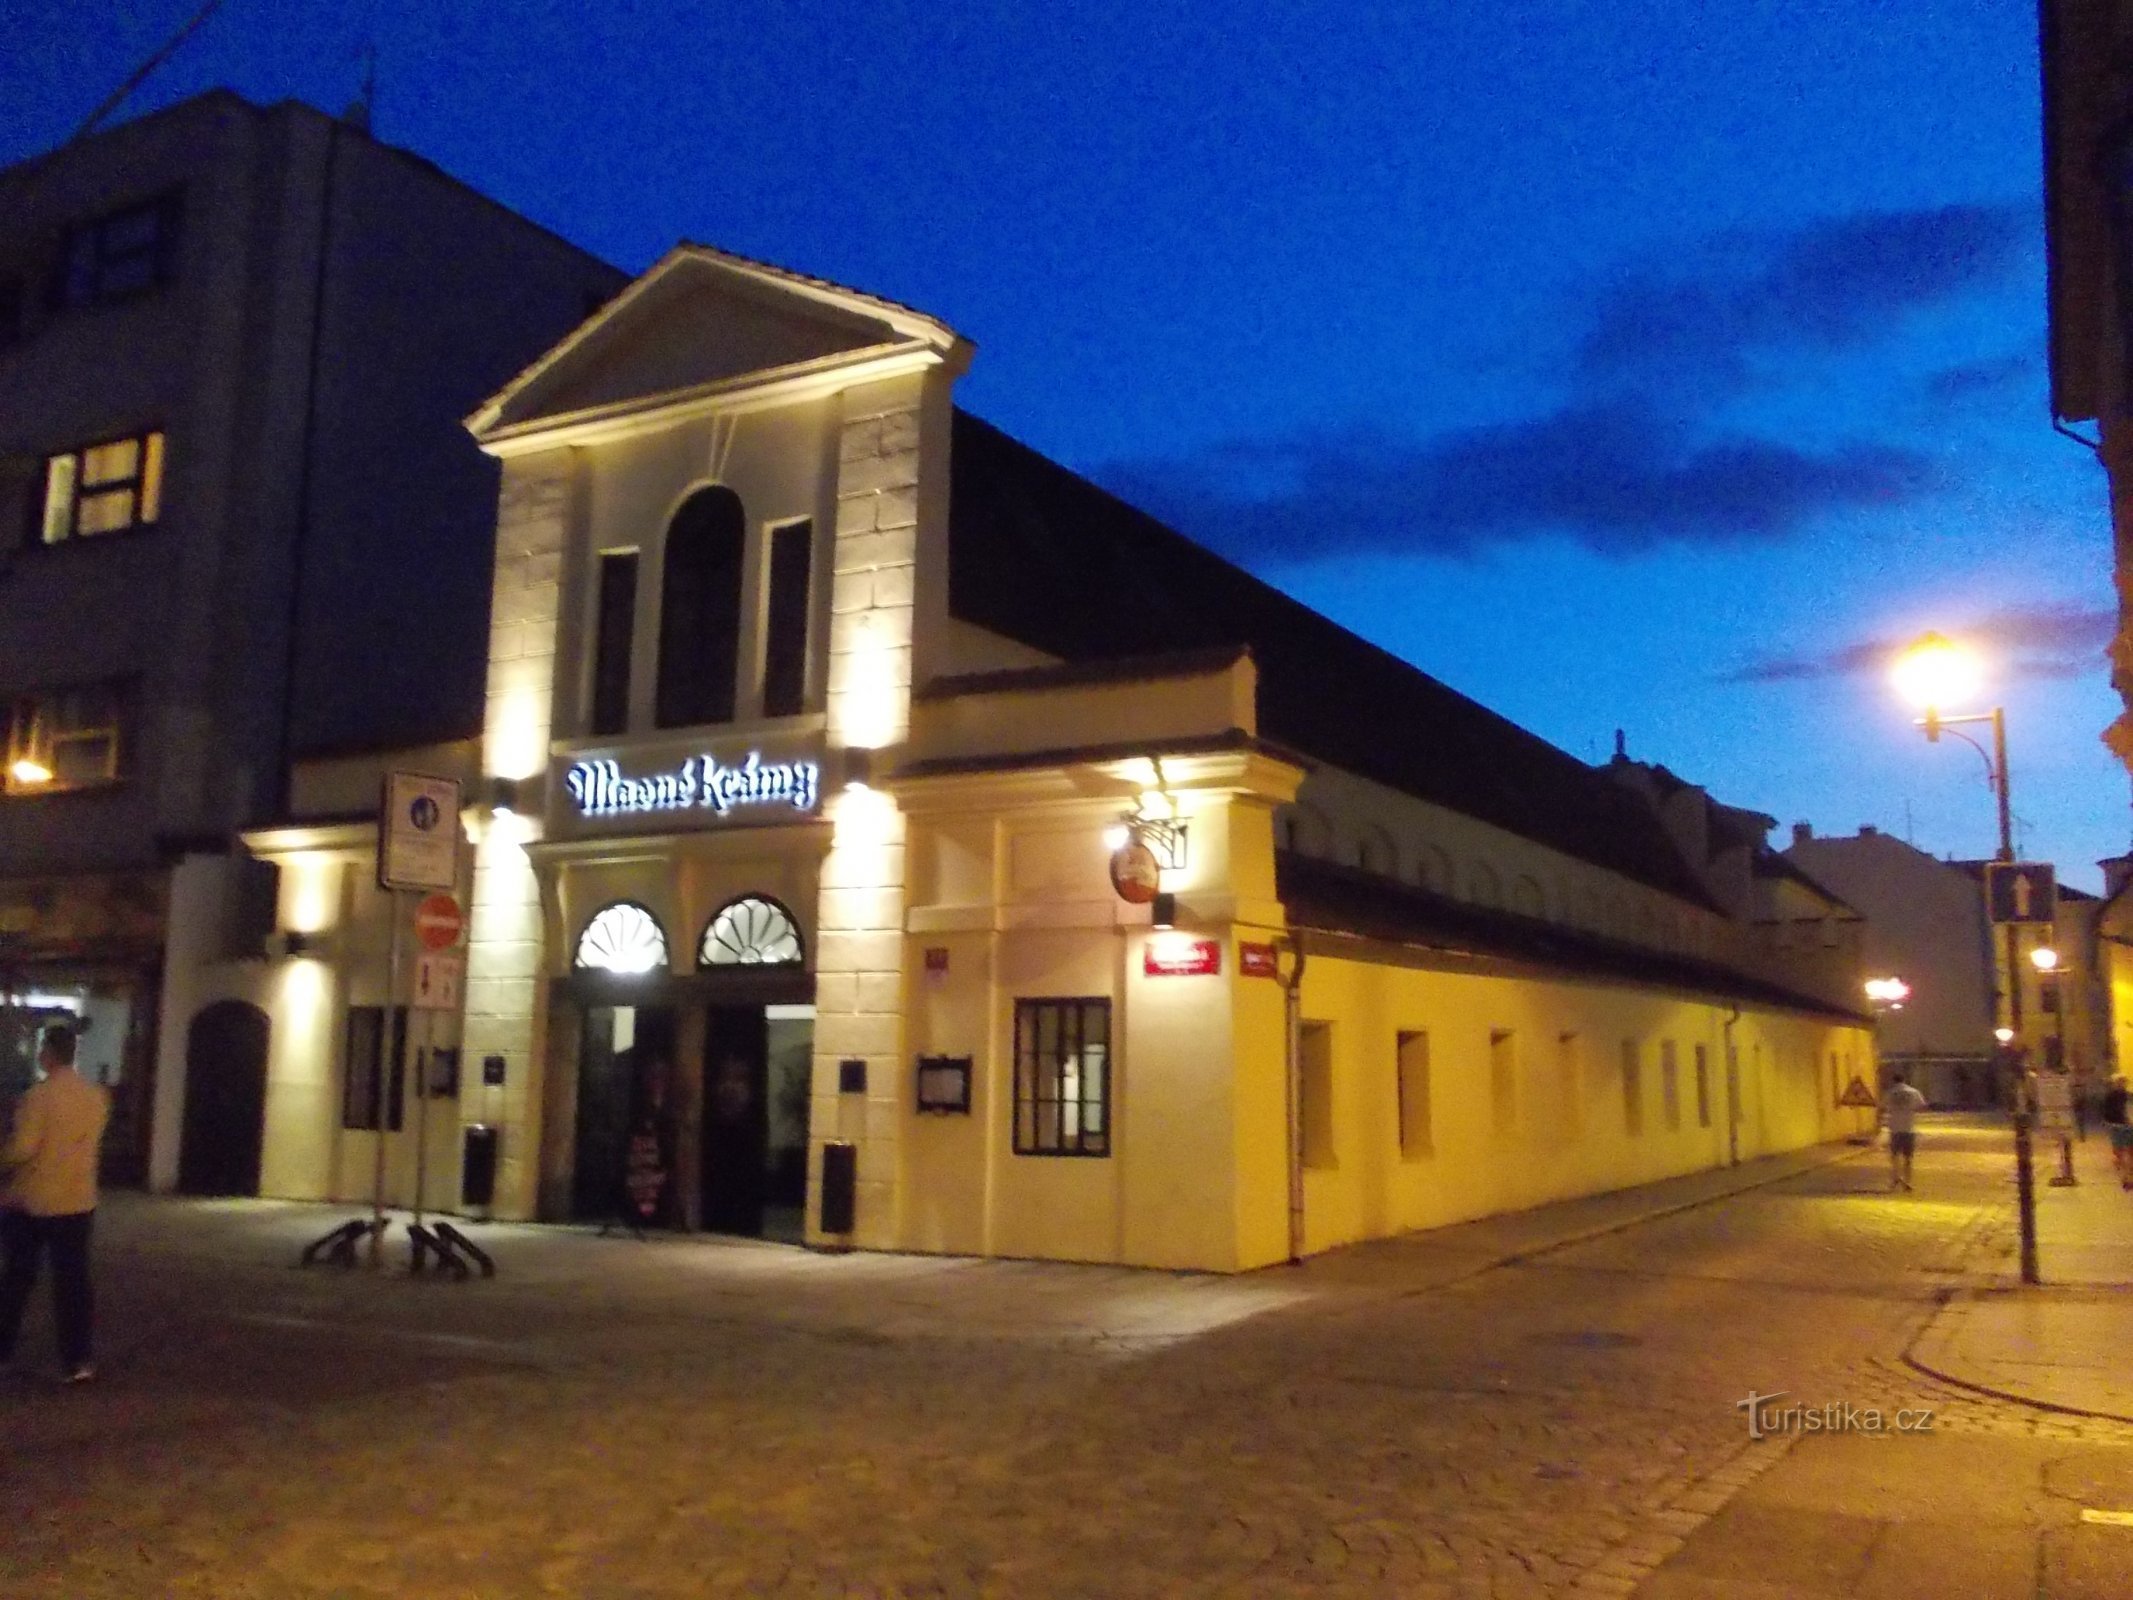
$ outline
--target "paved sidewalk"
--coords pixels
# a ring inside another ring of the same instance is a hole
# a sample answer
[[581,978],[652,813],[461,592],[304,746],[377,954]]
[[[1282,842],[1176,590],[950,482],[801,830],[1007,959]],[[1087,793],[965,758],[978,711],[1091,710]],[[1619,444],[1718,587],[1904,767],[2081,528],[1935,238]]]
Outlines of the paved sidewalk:
[[2073,1146],[2078,1186],[2053,1188],[2047,1181],[2058,1169],[2057,1152],[2040,1140],[2036,1155],[2036,1210],[2041,1286],[2020,1285],[2012,1185],[2012,1134],[2007,1135],[2009,1191],[2005,1226],[1997,1246],[2002,1262],[1996,1281],[1985,1287],[1957,1291],[1906,1353],[1910,1363],[1929,1374],[1982,1392],[2052,1409],[2133,1422],[2133,1194],[2122,1190],[2112,1171],[2109,1147],[2099,1130]]

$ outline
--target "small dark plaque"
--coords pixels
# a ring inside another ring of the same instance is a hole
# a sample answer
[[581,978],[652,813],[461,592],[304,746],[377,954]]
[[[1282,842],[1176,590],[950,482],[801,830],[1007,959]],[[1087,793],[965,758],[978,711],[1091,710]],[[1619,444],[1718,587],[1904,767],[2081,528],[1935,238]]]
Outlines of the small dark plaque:
[[917,1110],[922,1113],[969,1115],[971,1108],[972,1057],[918,1056],[916,1077],[917,1091]]
[[499,1087],[504,1085],[506,1074],[506,1057],[500,1054],[491,1054],[483,1057],[483,1084],[488,1087]]
[[865,1094],[867,1087],[867,1062],[862,1058],[846,1058],[839,1061],[839,1093]]
[[455,1047],[436,1047],[429,1054],[426,1094],[434,1098],[451,1098],[458,1096],[460,1083],[460,1050]]

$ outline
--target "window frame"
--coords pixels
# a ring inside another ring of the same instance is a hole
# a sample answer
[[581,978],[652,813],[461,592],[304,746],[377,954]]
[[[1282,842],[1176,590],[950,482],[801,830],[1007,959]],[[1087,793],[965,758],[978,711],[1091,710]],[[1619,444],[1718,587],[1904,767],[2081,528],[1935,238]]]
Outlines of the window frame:
[[[42,454],[33,486],[28,544],[46,550],[140,533],[161,526],[165,507],[170,454],[167,428],[156,423]],[[132,515],[124,524],[85,531],[81,525],[84,500],[124,493],[132,496]],[[85,484],[84,475],[91,454],[126,443],[136,447],[132,475]],[[64,530],[54,534],[54,480],[61,462],[69,463]]]
[[642,551],[632,548],[596,552],[589,673],[586,698],[586,728],[591,737],[608,737],[628,734],[631,724],[638,605],[643,577]]
[[812,665],[816,583],[815,530],[813,518],[805,517],[769,524],[764,533],[761,712],[766,719],[804,715],[812,704]]
[[1433,1088],[1430,1032],[1426,1029],[1399,1029],[1395,1035],[1395,1067],[1396,1133],[1401,1159],[1406,1162],[1422,1161],[1434,1157]]
[[[379,1075],[380,1044],[386,1025],[387,1006],[350,1004],[346,1009],[342,1054],[341,1125],[342,1131],[395,1133],[404,1132],[410,1008],[404,1005],[391,1007],[393,1037],[391,1059],[382,1082]],[[365,1089],[365,1105],[357,1105],[359,1086]]]
[[[98,792],[127,783],[133,732],[135,684],[130,677],[42,687],[6,697],[6,768],[0,772],[0,792],[11,798]],[[111,749],[104,775],[77,782],[62,781],[59,763],[49,757],[59,741],[84,743],[96,738],[107,738]],[[108,709],[100,721],[84,717],[58,734],[46,732],[40,742],[33,731],[50,719],[51,708],[65,697],[104,696]],[[54,777],[44,782],[24,782],[14,775],[16,761],[41,756]],[[24,707],[33,708],[25,726]]]
[[[170,285],[175,276],[177,234],[182,213],[182,190],[171,190],[70,225],[62,233],[51,285],[51,305],[59,313],[75,313],[139,299]],[[121,248],[112,245],[112,235],[129,223],[144,217],[153,220],[153,234],[142,244]],[[111,275],[147,257],[148,274],[141,282],[111,285]],[[86,243],[94,259],[84,267],[76,262],[77,253]],[[91,280],[86,288],[78,288],[77,270],[86,272]]]
[[[1108,1159],[1115,1151],[1116,1061],[1112,1042],[1114,1010],[1110,996],[1045,996],[1015,998],[1012,1041],[1011,1149],[1016,1156],[1076,1159]],[[1043,1093],[1045,1068],[1036,1057],[1046,1013],[1059,1016],[1054,1038],[1066,1040],[1065,1020],[1074,1019],[1072,1055],[1078,1057],[1077,1084],[1087,1063],[1091,1039],[1083,1024],[1091,1012],[1101,1016],[1102,1059],[1096,1096],[1079,1091],[1070,1102],[1065,1092],[1064,1058],[1050,1071],[1055,1091],[1048,1099]],[[1048,1104],[1058,1108],[1049,1140],[1045,1133],[1043,1109]],[[1070,1139],[1065,1109],[1070,1103],[1078,1109]],[[1091,1104],[1098,1110],[1093,1132],[1086,1114]]]

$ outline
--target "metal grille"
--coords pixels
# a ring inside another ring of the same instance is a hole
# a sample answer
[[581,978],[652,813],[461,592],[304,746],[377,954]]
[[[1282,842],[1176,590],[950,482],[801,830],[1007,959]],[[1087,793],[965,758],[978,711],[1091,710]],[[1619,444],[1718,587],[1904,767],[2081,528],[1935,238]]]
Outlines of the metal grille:
[[1082,998],[1050,1000],[1017,1000],[1015,1016],[1015,1116],[1014,1149],[1017,1154],[1105,1157],[1110,1154],[1111,1081],[1109,1043],[1111,1003],[1108,999]]

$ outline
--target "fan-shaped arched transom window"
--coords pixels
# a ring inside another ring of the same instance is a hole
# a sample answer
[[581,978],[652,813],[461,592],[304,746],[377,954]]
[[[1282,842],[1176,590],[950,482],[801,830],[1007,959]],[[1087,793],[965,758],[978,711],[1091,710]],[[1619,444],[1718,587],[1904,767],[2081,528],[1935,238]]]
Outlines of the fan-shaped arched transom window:
[[663,927],[647,908],[633,902],[617,902],[602,909],[588,924],[578,942],[574,963],[577,968],[627,975],[648,973],[668,963],[668,946]]
[[776,902],[763,897],[751,896],[734,900],[719,910],[705,927],[697,957],[701,966],[798,964],[805,958],[801,935],[790,914]]

